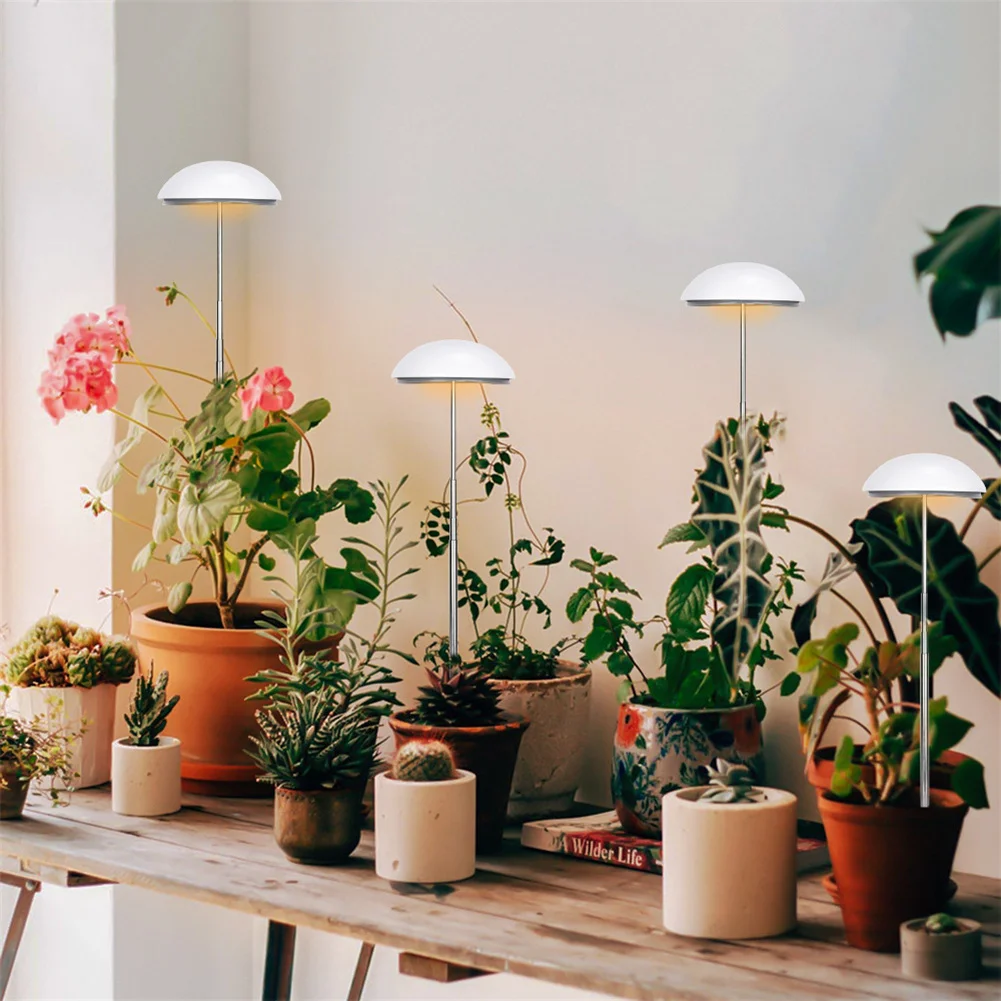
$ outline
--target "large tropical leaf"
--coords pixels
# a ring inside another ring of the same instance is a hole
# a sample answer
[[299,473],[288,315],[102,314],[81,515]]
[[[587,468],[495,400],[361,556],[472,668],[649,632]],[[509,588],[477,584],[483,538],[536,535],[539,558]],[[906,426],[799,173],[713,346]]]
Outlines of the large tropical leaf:
[[[987,450],[997,464],[1001,465],[1001,401],[988,395],[982,395],[973,401],[983,420],[979,420],[958,404],[954,402],[950,403],[949,408],[957,427],[968,433]],[[996,489],[985,499],[984,506],[996,520],[1001,520],[1001,490]],[[990,490],[995,481],[991,479],[984,479],[985,490]]]
[[699,504],[691,520],[702,530],[709,541],[717,573],[712,587],[719,609],[710,628],[714,642],[719,648],[723,664],[733,683],[738,678],[741,667],[757,642],[763,616],[772,591],[763,571],[768,552],[761,534],[761,510],[765,480],[764,441],[750,420],[731,436],[725,424],[718,424],[713,438],[702,450],[707,466],[699,473],[695,486]]
[[[790,622],[797,646],[801,646],[810,640],[812,624],[815,618],[820,595],[833,588],[839,583],[856,572],[856,566],[852,560],[839,551],[835,551],[829,554],[823,575],[817,587],[808,599],[795,608]],[[863,548],[862,543],[853,543],[846,547],[853,558]]]
[[[998,597],[980,580],[974,555],[959,537],[952,522],[928,513],[928,615],[931,620],[941,622],[944,632],[955,639],[959,652],[972,674],[995,695],[1001,696],[999,665],[1001,658],[1001,626],[998,621]],[[920,500],[911,498],[883,502],[872,507],[865,517],[852,522],[853,534],[865,542],[868,564],[902,614],[920,616],[921,566],[921,521]]]

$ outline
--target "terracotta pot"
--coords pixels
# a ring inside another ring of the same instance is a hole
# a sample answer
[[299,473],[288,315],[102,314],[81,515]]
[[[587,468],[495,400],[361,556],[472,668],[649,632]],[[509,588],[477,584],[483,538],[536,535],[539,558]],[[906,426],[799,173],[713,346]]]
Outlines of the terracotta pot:
[[410,740],[440,740],[452,750],[457,768],[472,772],[476,777],[476,849],[479,854],[496,853],[501,849],[509,795],[522,736],[529,724],[528,720],[518,717],[507,718],[498,725],[475,727],[433,727],[413,722],[411,710],[394,714],[388,719],[398,748]]
[[0,807],[0,820],[12,820],[22,816],[31,780],[22,777],[12,762],[0,762]]
[[556,678],[543,680],[494,680],[501,692],[500,706],[506,713],[531,720],[532,725],[524,734],[514,773],[507,815],[516,820],[538,819],[566,813],[571,809],[580,780],[589,721],[591,678],[591,669],[579,665],[560,661]]
[[642,837],[659,837],[661,832],[661,802],[664,795],[679,788],[704,785],[708,778],[708,768],[716,758],[749,766],[758,782],[765,780],[761,726],[754,705],[725,710],[680,710],[646,706],[627,702],[620,705],[612,756],[612,795],[618,817],[627,832]]
[[[821,878],[821,884],[834,903],[840,907],[840,895],[838,889],[836,880],[832,872],[828,872]],[[958,885],[954,880],[950,878],[946,893],[946,897],[947,901],[951,900],[955,895],[958,890]]]
[[344,862],[356,848],[360,840],[362,821],[362,799],[365,783],[361,782],[354,785],[331,789],[309,790],[293,790],[280,787],[275,790],[274,817],[274,833],[277,844],[290,860],[306,864],[329,865]]
[[[131,630],[143,672],[168,670],[171,692],[181,697],[170,718],[171,731],[181,742],[183,788],[186,792],[220,796],[270,796],[271,788],[255,781],[259,771],[248,757],[249,735],[258,732],[254,713],[262,704],[245,700],[257,688],[244,679],[263,670],[280,668],[278,645],[257,631],[263,610],[282,611],[281,606],[273,602],[245,602],[236,607],[236,629],[222,629],[214,602],[191,602],[175,617],[164,605],[152,605],[133,610]],[[336,651],[340,636],[334,636],[323,642],[302,644],[307,652]]]
[[925,918],[902,923],[900,930],[901,942],[901,967],[905,976],[938,981],[961,981],[979,979],[982,971],[982,938],[981,925],[975,921],[956,918],[960,930],[932,935],[924,929]]
[[[71,750],[72,770],[78,777],[73,780],[73,789],[84,789],[108,783],[111,776],[111,750],[115,722],[117,685],[102,684],[89,688],[70,687],[58,688],[36,686],[12,688],[7,703],[7,710],[25,720],[40,716],[45,717],[47,728],[52,730],[75,731],[84,726],[85,731],[80,739],[75,742]],[[50,776],[37,780],[38,788],[49,789],[56,780]]]
[[871,951],[893,952],[900,949],[899,927],[903,921],[941,911],[948,899],[949,877],[967,806],[954,792],[936,789],[932,791],[932,805],[925,809],[915,806],[892,806],[878,807],[835,799],[828,792],[818,800],[827,838],[848,944]]
[[176,738],[162,735],[154,746],[136,746],[121,738],[112,745],[112,810],[122,815],[148,817],[167,815],[181,810],[181,744]]
[[[833,765],[836,747],[823,747],[814,752],[807,763],[806,776],[809,782],[817,792],[818,799],[830,790],[830,781],[834,769]],[[964,753],[949,750],[945,752],[932,764],[931,775],[932,788],[950,790],[952,773],[958,764],[968,757]],[[874,782],[874,770],[871,765],[862,764],[862,779],[870,783]],[[863,747],[857,744],[855,747],[857,760],[861,758]]]

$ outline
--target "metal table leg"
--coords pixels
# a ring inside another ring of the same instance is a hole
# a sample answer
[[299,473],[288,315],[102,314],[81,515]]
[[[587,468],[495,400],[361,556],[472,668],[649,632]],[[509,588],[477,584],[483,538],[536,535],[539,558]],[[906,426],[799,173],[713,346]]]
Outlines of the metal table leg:
[[0,1001],[5,997],[8,985],[29,913],[35,896],[41,887],[39,882],[32,880],[18,880],[14,877],[5,876],[3,883],[19,885],[20,889],[0,955]]
[[374,950],[374,944],[367,942],[362,942],[355,970],[346,1001],[361,1001]]
[[266,956],[262,995],[263,1001],[290,1001],[296,931],[295,926],[269,920]]

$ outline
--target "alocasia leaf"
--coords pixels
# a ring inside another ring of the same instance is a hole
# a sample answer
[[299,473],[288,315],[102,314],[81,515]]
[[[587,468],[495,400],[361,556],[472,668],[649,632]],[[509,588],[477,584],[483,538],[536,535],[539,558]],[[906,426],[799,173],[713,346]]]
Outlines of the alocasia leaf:
[[[835,551],[829,554],[823,575],[819,584],[811,596],[794,610],[791,621],[792,630],[797,646],[801,646],[810,640],[811,628],[816,613],[819,597],[822,593],[831,589],[855,572],[855,564],[840,551]],[[845,547],[853,557],[862,549],[862,543],[855,543]]]

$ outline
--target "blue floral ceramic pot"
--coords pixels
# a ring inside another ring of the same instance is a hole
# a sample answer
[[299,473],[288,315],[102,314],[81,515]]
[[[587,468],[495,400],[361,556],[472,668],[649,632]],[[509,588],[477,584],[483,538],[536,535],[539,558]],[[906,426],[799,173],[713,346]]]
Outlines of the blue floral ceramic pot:
[[666,793],[685,786],[706,785],[708,778],[707,770],[716,758],[750,766],[758,782],[764,782],[762,731],[754,705],[725,710],[676,710],[626,703],[620,705],[613,748],[611,788],[616,811],[625,831],[638,836],[659,837],[661,830],[661,799]]

